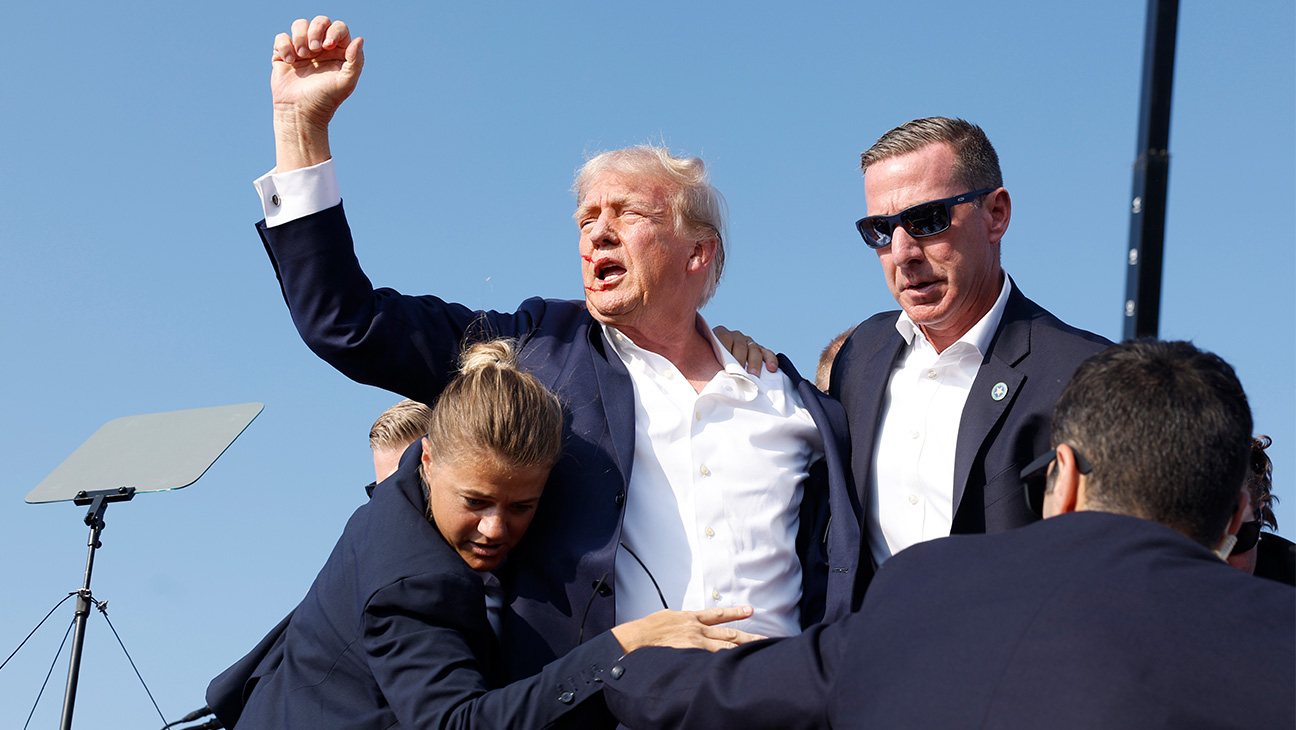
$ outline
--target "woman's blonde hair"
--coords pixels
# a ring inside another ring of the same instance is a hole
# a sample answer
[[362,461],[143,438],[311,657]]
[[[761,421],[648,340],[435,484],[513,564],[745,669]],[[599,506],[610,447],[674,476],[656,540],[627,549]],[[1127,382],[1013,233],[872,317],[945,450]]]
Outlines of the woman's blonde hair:
[[460,356],[460,372],[445,389],[433,409],[428,435],[433,461],[456,459],[470,453],[486,452],[507,468],[552,467],[562,454],[562,414],[559,400],[533,376],[519,369],[515,342],[507,339],[497,339],[468,346]]

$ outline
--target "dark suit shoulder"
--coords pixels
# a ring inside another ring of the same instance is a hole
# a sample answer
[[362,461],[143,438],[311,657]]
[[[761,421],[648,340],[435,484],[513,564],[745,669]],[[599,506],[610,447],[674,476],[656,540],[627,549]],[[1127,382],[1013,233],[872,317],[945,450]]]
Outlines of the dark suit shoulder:
[[1098,334],[1069,325],[1031,299],[1021,292],[1014,282],[1001,324],[1017,320],[1030,321],[1033,325],[1033,336],[1038,336],[1045,342],[1065,341],[1077,343],[1082,342],[1089,343],[1089,347],[1079,346],[1085,349],[1099,351],[1113,344],[1109,339]]
[[903,340],[894,326],[901,311],[895,310],[876,314],[856,325],[852,333],[843,343],[832,365],[829,394],[846,404],[853,399],[852,389],[863,386],[873,373],[889,371],[894,358],[903,344]]
[[855,347],[879,337],[888,337],[893,334],[899,337],[895,324],[900,314],[900,310],[890,310],[875,314],[856,325],[850,337],[847,338],[847,343],[854,341]]
[[[994,727],[1292,727],[1296,591],[1270,581],[1257,580],[1223,563],[1211,551],[1163,525],[1123,515],[1085,512],[1063,515],[1003,533],[944,538],[903,550],[880,568],[853,625],[844,673],[892,700],[887,706],[873,706],[849,697],[843,701],[842,716],[867,717],[873,726],[893,726],[905,719],[915,726],[948,726],[959,717],[984,717]],[[931,701],[931,693],[906,684],[907,678],[920,675],[958,701]],[[1245,652],[1235,648],[1238,636],[1253,637]],[[1247,708],[1245,719],[1236,716],[1238,706]],[[949,646],[960,647],[953,660]]]
[[[1161,598],[1189,603],[1194,592],[1257,596],[1257,602],[1272,607],[1292,600],[1292,590],[1268,581],[1256,581],[1220,561],[1216,555],[1169,527],[1136,517],[1103,512],[1087,511],[1066,514],[1007,531],[990,534],[956,535],[913,545],[889,559],[878,571],[865,602],[892,609],[902,594],[924,591],[914,578],[927,574],[936,581],[932,595],[969,591],[969,595],[996,593],[1005,597],[1015,592],[1036,600],[1047,594],[1043,586],[1066,585],[1072,590],[1100,589],[1086,601],[1101,601],[1117,580],[1142,582],[1145,592],[1122,600],[1126,605],[1143,600],[1153,588],[1165,591]],[[1190,584],[1174,587],[1172,577],[1178,572],[1191,576]],[[1237,612],[1235,607],[1223,606],[1222,613]],[[1170,583],[1157,585],[1158,578],[1168,578]],[[1286,612],[1296,610],[1296,602]]]

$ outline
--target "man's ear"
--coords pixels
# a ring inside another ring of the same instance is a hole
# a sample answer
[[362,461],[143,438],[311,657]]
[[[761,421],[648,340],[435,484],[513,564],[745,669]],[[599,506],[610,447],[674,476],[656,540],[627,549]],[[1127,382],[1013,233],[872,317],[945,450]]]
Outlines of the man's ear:
[[706,271],[714,260],[719,243],[713,235],[699,240],[694,243],[687,265],[688,272]]
[[1227,535],[1236,535],[1239,530],[1242,523],[1247,521],[1251,514],[1251,500],[1250,495],[1247,489],[1243,488],[1239,492],[1237,506],[1231,518],[1225,533]]
[[1051,476],[1052,488],[1045,494],[1044,518],[1084,510],[1085,501],[1085,488],[1071,446],[1060,443],[1056,449],[1056,455]]
[[992,244],[998,244],[1005,235],[1009,225],[1011,216],[1011,200],[1008,191],[1002,187],[986,195],[983,206],[989,222],[989,239]]
[[1250,515],[1250,493],[1244,488],[1239,491],[1237,499],[1235,510],[1215,551],[1222,561],[1228,562],[1232,550],[1237,542],[1236,535],[1241,525]]

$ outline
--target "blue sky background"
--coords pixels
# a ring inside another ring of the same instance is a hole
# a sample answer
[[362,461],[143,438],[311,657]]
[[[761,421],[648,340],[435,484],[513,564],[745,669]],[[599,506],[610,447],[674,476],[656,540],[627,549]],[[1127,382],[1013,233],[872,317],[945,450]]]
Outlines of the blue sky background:
[[[104,423],[121,416],[257,400],[266,410],[196,486],[110,507],[92,583],[169,721],[201,705],[207,681],[251,647],[305,592],[371,477],[366,429],[395,396],[345,380],[300,344],[253,226],[261,212],[249,181],[273,165],[268,85],[271,39],[296,17],[323,11],[346,20],[368,41],[365,77],[334,123],[333,146],[360,259],[375,283],[486,308],[511,309],[528,295],[581,296],[570,180],[586,153],[652,140],[706,159],[732,210],[730,264],[707,319],[741,328],[786,353],[808,374],[822,345],[841,329],[894,304],[852,223],[866,211],[857,155],[890,127],[921,115],[961,116],[983,125],[999,151],[1015,214],[1003,247],[1004,264],[1025,293],[1073,325],[1120,338],[1146,8],[1141,2],[830,2],[804,5],[664,2],[648,5],[474,2],[306,4],[239,0],[225,3],[23,3],[7,9],[6,69],[0,77],[0,306],[9,316],[0,384],[0,484],[0,655],[7,656],[56,602],[81,585],[86,549],[84,509],[68,504],[26,505],[24,496]],[[1257,430],[1272,435],[1281,532],[1296,530],[1296,299],[1293,294],[1296,189],[1296,9],[1289,0],[1187,4],[1181,8],[1174,92],[1162,337],[1191,339],[1234,363],[1251,397]],[[111,729],[162,726],[98,613],[89,626],[76,713],[79,726]],[[72,614],[69,601],[0,674],[0,727],[22,727]],[[31,726],[57,724],[67,668],[64,652]]]

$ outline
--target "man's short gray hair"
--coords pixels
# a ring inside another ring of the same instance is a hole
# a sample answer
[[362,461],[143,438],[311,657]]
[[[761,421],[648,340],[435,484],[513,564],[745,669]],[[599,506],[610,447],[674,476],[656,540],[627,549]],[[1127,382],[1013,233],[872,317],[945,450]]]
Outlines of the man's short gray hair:
[[956,157],[954,178],[968,189],[993,189],[1002,187],[1002,177],[997,154],[981,128],[964,120],[939,117],[930,117],[910,121],[883,134],[872,147],[861,155],[861,169],[866,175],[868,167],[877,162],[904,154],[915,152],[932,144],[943,143],[950,145]]
[[572,188],[579,207],[589,186],[599,175],[613,173],[635,178],[657,179],[667,183],[671,189],[668,200],[677,233],[699,240],[714,238],[717,244],[708,282],[702,293],[698,307],[704,306],[714,294],[722,275],[725,259],[724,239],[726,231],[727,205],[722,195],[710,183],[704,162],[698,158],[674,157],[666,146],[644,145],[603,152],[589,159],[579,170]]

